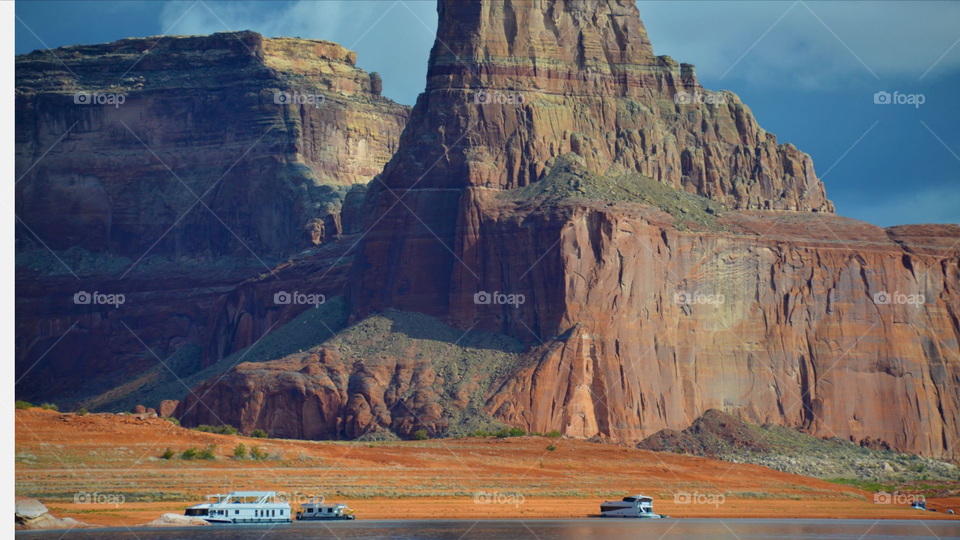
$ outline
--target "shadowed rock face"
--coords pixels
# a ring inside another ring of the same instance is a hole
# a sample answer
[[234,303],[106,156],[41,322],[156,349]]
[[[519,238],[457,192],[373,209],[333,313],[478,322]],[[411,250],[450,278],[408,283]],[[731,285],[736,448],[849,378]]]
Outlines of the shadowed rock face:
[[247,434],[261,428],[274,437],[318,439],[352,439],[383,431],[409,438],[419,429],[426,429],[431,436],[462,434],[497,424],[483,409],[489,384],[516,370],[523,345],[502,335],[477,332],[467,334],[421,314],[390,311],[368,318],[320,345],[270,362],[242,363],[219,378],[211,378],[202,383],[178,405],[177,415],[185,426],[227,423]]
[[[395,151],[410,109],[380,96],[380,78],[356,67],[356,54],[332,42],[285,38],[267,39],[251,32],[127,39],[105,44],[73,46],[16,57],[16,213],[25,225],[18,224],[16,332],[18,398],[54,400],[62,405],[135,379],[158,362],[147,347],[164,360],[187,344],[203,348],[197,367],[204,367],[258,340],[265,332],[294,318],[305,306],[278,306],[273,300],[275,292],[305,290],[332,296],[340,294],[346,268],[334,269],[351,243],[332,242],[342,234],[361,229],[357,212],[345,212]],[[74,293],[99,291],[126,295],[123,308],[73,304]],[[278,260],[320,243],[326,244],[310,260],[276,265]],[[117,106],[75,103],[76,93],[109,96]],[[290,98],[286,104],[275,95],[283,90]],[[58,252],[57,260],[43,245]],[[295,96],[320,96],[313,101]]]
[[[341,234],[340,205],[349,185],[371,180],[395,151],[410,109],[379,96],[379,80],[355,66],[356,54],[334,43],[287,38],[267,39],[251,31],[191,37],[135,38],[104,44],[60,48],[55,55],[42,51],[16,57],[16,135],[17,215],[53,250],[77,247],[135,258],[147,253],[171,258],[234,255],[246,258],[257,256],[286,255]],[[37,245],[34,236],[17,223],[20,245]]]

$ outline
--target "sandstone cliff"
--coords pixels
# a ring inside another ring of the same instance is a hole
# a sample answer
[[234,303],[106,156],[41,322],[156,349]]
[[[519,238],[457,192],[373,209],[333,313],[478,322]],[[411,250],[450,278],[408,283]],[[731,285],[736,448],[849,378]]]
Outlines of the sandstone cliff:
[[187,425],[228,423],[247,434],[261,428],[275,438],[352,439],[360,437],[411,437],[418,429],[426,429],[431,436],[459,435],[500,425],[483,409],[491,381],[501,381],[522,364],[522,344],[499,334],[479,332],[465,333],[425,315],[388,310],[358,323],[316,346],[269,362],[244,362],[220,377],[212,377],[199,385],[178,406],[176,415]]
[[[362,314],[387,307],[419,310],[443,317],[447,312],[447,297],[461,293],[450,277],[458,258],[472,246],[459,244],[473,205],[484,189],[514,189],[539,180],[549,158],[573,152],[594,172],[633,171],[679,189],[710,198],[735,209],[760,209],[834,211],[807,155],[760,129],[749,109],[731,92],[715,93],[700,88],[692,66],[654,55],[633,1],[582,2],[578,1],[476,0],[463,2],[439,2],[440,29],[431,56],[426,90],[419,98],[399,150],[383,172],[383,185],[375,182],[368,199],[372,230],[365,240],[355,294]],[[423,269],[397,261],[427,261],[440,268],[430,280],[417,279]],[[436,238],[447,245],[446,253],[435,254]]]
[[[16,186],[17,240],[16,368],[18,397],[69,404],[139,379],[161,359],[173,358],[182,377],[226,357],[292,319],[308,306],[275,304],[275,292],[305,290],[332,297],[342,292],[346,258],[360,225],[358,203],[370,181],[395,151],[410,110],[380,96],[380,77],[357,68],[355,53],[331,42],[285,38],[267,39],[249,31],[202,36],[125,39],[112,43],[63,47],[54,55],[40,51],[16,58]],[[126,295],[122,307],[74,304],[73,296],[80,291]],[[336,242],[344,233],[349,243]],[[308,259],[300,251],[311,248]]]
[[[16,211],[25,224],[55,251],[75,246],[135,258],[147,253],[166,257],[215,258],[226,254],[252,258],[244,243],[258,256],[287,255],[342,233],[339,208],[349,185],[370,181],[395,152],[410,109],[380,96],[380,79],[356,67],[356,54],[334,43],[290,38],[267,39],[253,32],[229,32],[209,36],[134,38],[105,44],[63,47],[54,55],[39,51],[16,58]],[[32,234],[18,225],[19,248],[41,248]]]
[[[723,92],[725,102],[697,85],[692,68],[653,54],[633,1],[582,2],[559,0],[543,2],[477,0],[439,3],[440,28],[431,59],[427,88],[419,99],[397,154],[369,193],[370,227],[354,266],[350,292],[359,317],[386,307],[425,312],[461,327],[503,332],[540,349],[538,361],[491,391],[487,409],[505,422],[539,431],[558,429],[569,435],[637,441],[663,428],[682,429],[706,410],[717,407],[752,422],[775,422],[825,436],[883,439],[896,448],[938,456],[955,453],[960,434],[960,383],[957,226],[886,230],[834,216],[808,156],[766,134],[735,96]],[[731,210],[719,221],[723,230],[677,230],[676,219],[647,204],[577,199],[503,202],[496,192],[541,181],[549,157],[573,152],[595,173],[633,172],[726,205]],[[520,307],[476,304],[474,295],[482,291],[525,295]],[[920,305],[886,305],[874,296],[884,292],[926,297]],[[680,91],[706,95],[690,104],[672,98]],[[718,306],[698,303],[711,295],[726,297]]]
[[[721,233],[677,232],[665,215],[659,218],[647,209],[582,202],[559,205],[547,211],[478,205],[476,255],[466,259],[480,276],[480,289],[497,288],[527,296],[520,308],[477,306],[465,295],[453,298],[453,311],[460,320],[478,322],[477,328],[495,327],[544,341],[540,361],[495,390],[487,406],[502,420],[538,431],[560,428],[569,435],[589,437],[598,434],[622,441],[639,440],[663,428],[682,429],[709,408],[722,409],[752,423],[776,423],[801,428],[817,436],[884,440],[894,448],[938,456],[955,454],[960,434],[960,359],[957,355],[960,313],[959,226],[929,226],[920,238],[834,216],[733,214],[719,220],[729,230]],[[884,303],[884,292],[901,299],[925,297],[920,304]]]

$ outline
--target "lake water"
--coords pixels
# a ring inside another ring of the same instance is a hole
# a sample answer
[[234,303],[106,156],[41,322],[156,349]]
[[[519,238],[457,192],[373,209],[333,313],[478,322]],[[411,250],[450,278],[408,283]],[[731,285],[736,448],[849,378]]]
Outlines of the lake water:
[[[65,537],[70,540],[303,540],[309,539],[356,540],[391,539],[414,540],[502,540],[506,539],[617,540],[631,539],[646,540],[696,539],[701,540],[737,540],[774,539],[797,540],[876,540],[903,539],[960,540],[960,521],[822,520],[669,519],[661,520],[594,520],[579,520],[472,521],[466,520],[434,521],[380,521],[376,520],[322,523],[298,523],[272,526],[225,526],[155,529],[138,528],[124,529],[72,530]],[[58,539],[64,536],[63,531],[17,533],[18,538]]]

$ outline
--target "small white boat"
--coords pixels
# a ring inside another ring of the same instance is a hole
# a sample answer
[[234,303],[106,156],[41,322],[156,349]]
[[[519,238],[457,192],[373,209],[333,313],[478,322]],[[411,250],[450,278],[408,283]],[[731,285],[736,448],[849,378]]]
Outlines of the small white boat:
[[301,509],[297,512],[296,517],[299,520],[351,520],[355,519],[353,512],[346,505],[341,503],[333,504],[324,504],[324,497],[317,498],[315,497],[308,502],[301,505]]
[[291,506],[286,502],[278,501],[275,492],[237,491],[226,495],[220,494],[206,496],[209,502],[189,507],[185,511],[186,516],[200,517],[212,524],[245,524],[268,523],[290,523],[292,519]]
[[660,515],[653,512],[652,497],[637,494],[637,495],[625,497],[620,501],[606,501],[601,504],[601,510],[600,517],[629,518],[665,518],[669,516]]

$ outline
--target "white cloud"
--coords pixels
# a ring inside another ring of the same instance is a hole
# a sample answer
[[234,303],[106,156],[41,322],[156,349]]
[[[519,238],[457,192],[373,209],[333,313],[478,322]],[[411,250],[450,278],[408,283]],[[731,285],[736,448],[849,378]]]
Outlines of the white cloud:
[[336,1],[314,2],[248,2],[207,0],[195,3],[191,1],[171,2],[165,5],[161,15],[161,27],[167,28],[173,27],[170,34],[206,34],[231,30],[253,30],[271,37],[283,36],[333,40],[334,34],[342,34],[383,4],[389,7],[389,2],[352,2]]
[[[763,85],[789,85],[812,89],[842,86],[864,80],[875,80],[870,69],[882,80],[897,78],[919,79],[960,37],[960,3],[932,1],[834,2],[807,1],[798,3],[763,1],[652,2],[641,0],[638,5],[657,54],[668,54],[678,61],[695,63],[701,76],[716,80],[729,70],[724,80],[735,79]],[[960,45],[956,45],[926,77],[936,79],[960,69]]]

